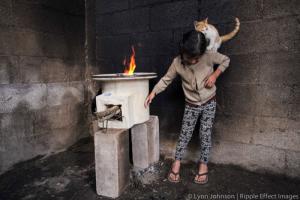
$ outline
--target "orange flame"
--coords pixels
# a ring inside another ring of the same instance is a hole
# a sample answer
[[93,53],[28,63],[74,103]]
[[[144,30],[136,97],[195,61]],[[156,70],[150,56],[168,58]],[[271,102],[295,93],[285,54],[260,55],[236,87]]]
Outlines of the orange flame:
[[[133,75],[134,72],[136,67],[135,58],[135,50],[133,46],[131,47],[132,49],[132,53],[130,57],[130,62],[128,67],[127,65],[127,69],[124,70],[124,74],[131,75]],[[124,65],[126,65],[126,56],[123,62]]]

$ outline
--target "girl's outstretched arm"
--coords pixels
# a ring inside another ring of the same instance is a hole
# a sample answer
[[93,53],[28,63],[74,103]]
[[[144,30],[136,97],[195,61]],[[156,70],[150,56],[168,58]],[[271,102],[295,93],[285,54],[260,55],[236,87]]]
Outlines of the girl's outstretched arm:
[[175,63],[176,62],[174,58],[173,61],[169,68],[167,72],[158,82],[154,87],[150,94],[149,94],[145,100],[144,104],[145,108],[150,104],[155,96],[166,89],[167,86],[174,80],[177,75],[177,73]]

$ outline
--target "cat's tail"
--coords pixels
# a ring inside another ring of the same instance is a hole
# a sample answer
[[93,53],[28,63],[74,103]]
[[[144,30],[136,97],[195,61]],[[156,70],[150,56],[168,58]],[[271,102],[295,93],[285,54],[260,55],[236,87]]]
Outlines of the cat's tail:
[[222,43],[223,42],[225,42],[233,38],[238,32],[240,28],[240,22],[238,18],[235,18],[236,23],[235,27],[233,31],[225,35],[221,36]]

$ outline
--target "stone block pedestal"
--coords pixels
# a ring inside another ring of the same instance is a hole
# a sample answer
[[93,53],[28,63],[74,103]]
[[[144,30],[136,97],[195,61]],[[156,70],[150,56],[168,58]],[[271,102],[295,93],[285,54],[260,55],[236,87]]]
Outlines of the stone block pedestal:
[[147,122],[135,125],[131,128],[132,148],[133,163],[134,167],[140,168],[143,169],[149,167],[149,165],[158,161],[159,161],[159,123],[158,116],[150,116],[150,118]]
[[[129,129],[108,129],[106,131],[95,126],[96,120],[93,124],[95,152],[96,189],[98,195],[114,198],[119,197],[128,184],[130,179],[129,174],[130,176],[129,143]],[[133,164],[136,169],[145,169],[151,164],[159,161],[159,121],[157,116],[150,116],[150,118],[147,122],[133,126],[131,130]]]
[[129,183],[130,162],[129,159],[129,131],[125,129],[107,129],[107,132],[100,130],[94,133],[95,155],[96,186],[96,190],[98,195],[102,195],[107,197],[116,198],[119,196]]

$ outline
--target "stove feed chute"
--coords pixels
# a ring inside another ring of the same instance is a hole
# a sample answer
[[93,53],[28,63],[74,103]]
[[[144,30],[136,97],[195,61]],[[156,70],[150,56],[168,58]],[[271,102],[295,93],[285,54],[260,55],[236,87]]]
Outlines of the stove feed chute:
[[96,101],[97,113],[101,113],[105,112],[110,109],[115,113],[113,117],[105,121],[98,122],[98,126],[101,128],[113,128],[128,129],[132,127],[133,125],[146,122],[150,117],[149,107],[145,108],[144,106],[144,102],[149,92],[149,79],[156,78],[156,73],[134,73],[133,75],[119,74],[102,74],[93,76],[93,80],[101,81],[102,89],[102,94],[96,97]]
[[[102,94],[97,96],[96,99],[97,113],[103,112],[113,106],[118,106],[120,111],[119,113],[119,117],[115,117],[117,116],[115,115],[107,121],[107,128],[130,128],[134,121],[131,114],[130,116],[130,114],[132,111],[132,105],[130,105],[130,102],[132,102],[133,96],[131,95],[124,95],[120,96],[116,94],[113,94],[109,92],[105,92]],[[101,128],[105,128],[106,124],[103,122],[98,122],[98,126]]]

